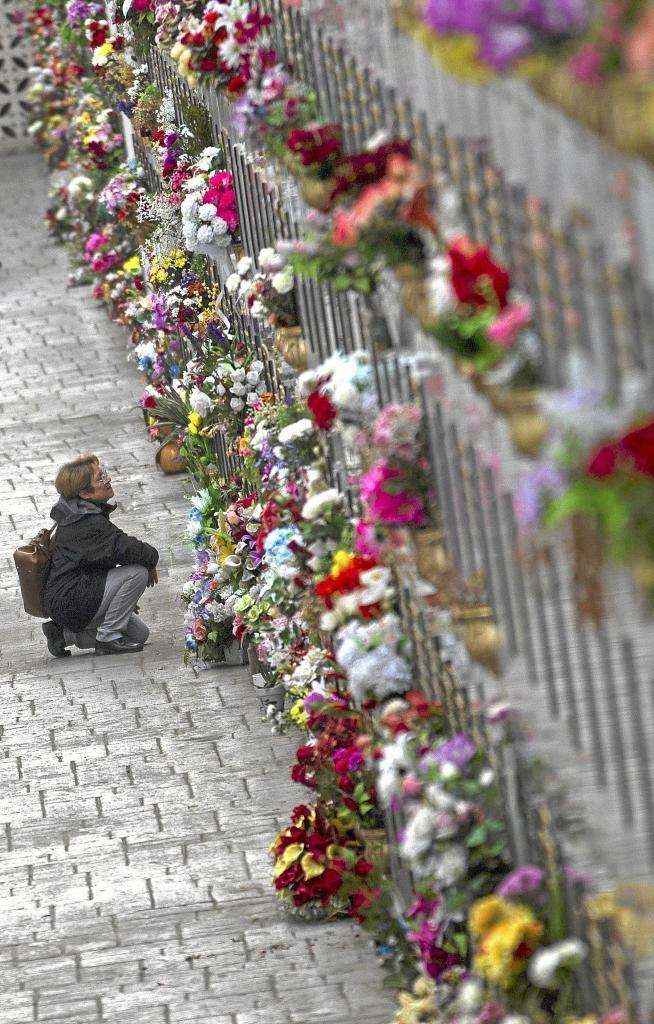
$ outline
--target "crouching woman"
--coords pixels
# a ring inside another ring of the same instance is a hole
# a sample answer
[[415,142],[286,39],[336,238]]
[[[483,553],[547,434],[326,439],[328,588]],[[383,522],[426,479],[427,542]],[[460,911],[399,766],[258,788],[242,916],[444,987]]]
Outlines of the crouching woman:
[[157,583],[158,552],[154,547],[125,533],[109,520],[116,506],[108,503],[114,493],[110,477],[95,455],[83,455],[61,467],[56,476],[55,485],[60,497],[50,512],[57,525],[52,554],[46,573],[43,595],[45,610],[52,620],[42,624],[49,651],[55,657],[68,657],[71,644],[84,649],[93,648],[96,655],[125,654],[141,651],[150,631],[136,613],[135,606],[146,587]]

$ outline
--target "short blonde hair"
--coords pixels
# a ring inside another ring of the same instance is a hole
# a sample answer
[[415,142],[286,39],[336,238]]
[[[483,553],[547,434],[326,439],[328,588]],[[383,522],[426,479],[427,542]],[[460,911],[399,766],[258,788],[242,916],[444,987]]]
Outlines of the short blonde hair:
[[84,454],[60,467],[54,482],[56,489],[61,496],[67,499],[79,496],[80,492],[86,490],[92,490],[92,466],[100,464],[97,456],[93,454]]

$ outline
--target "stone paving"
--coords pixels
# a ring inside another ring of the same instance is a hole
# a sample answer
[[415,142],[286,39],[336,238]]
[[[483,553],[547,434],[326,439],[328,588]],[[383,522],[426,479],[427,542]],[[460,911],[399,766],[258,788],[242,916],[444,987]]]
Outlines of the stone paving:
[[[282,915],[271,889],[268,844],[293,807],[308,795],[289,781],[293,739],[270,736],[244,668],[212,669],[197,673],[183,667],[180,590],[192,558],[182,538],[187,512],[187,477],[165,477],[158,472],[137,404],[141,388],[135,368],[126,362],[127,333],[109,322],[86,288],[66,289],[67,258],[41,227],[47,179],[39,155],[31,153],[0,158],[2,194],[0,245],[0,540],[0,1024],[59,1021],[69,1024],[179,1024],[192,1021],[219,1024],[387,1024],[394,1012],[368,938],[349,922],[306,926]],[[98,659],[83,651],[64,661],[49,657],[39,622],[23,613],[10,552],[48,520],[56,465],[81,451],[96,451],[112,472],[119,508],[115,519],[126,531],[148,538],[160,550],[159,586],[143,595],[142,615],[152,628],[151,641],[141,655]]]

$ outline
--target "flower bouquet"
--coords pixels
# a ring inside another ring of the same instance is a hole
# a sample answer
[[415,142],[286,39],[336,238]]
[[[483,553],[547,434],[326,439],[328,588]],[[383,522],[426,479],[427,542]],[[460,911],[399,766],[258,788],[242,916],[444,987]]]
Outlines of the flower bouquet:
[[182,185],[186,196],[181,203],[182,231],[186,248],[190,251],[206,255],[221,261],[221,272],[226,276],[231,270],[231,262],[226,258],[227,249],[237,239],[238,223],[236,201],[231,174],[218,168],[222,161],[220,151],[212,147],[204,151],[203,158],[199,163],[190,168],[191,175]]
[[290,827],[282,831],[270,848],[275,861],[273,876],[275,889],[282,905],[293,915],[309,920],[350,915],[375,896],[366,879],[374,870],[374,866],[362,858],[360,845],[354,834],[333,816],[329,807],[323,804],[298,805],[292,812]]
[[286,328],[298,326],[298,315],[293,292],[294,286],[294,275],[287,258],[270,247],[259,251],[258,259],[259,271],[255,270],[251,257],[243,257],[237,264],[236,270],[225,282],[226,291],[240,301],[251,315],[257,320],[263,321],[273,328]]
[[170,51],[170,56],[176,63],[179,74],[186,79],[192,87],[210,85],[224,90],[227,96],[236,97],[244,90],[251,76],[250,67],[264,41],[263,33],[270,20],[268,16],[262,15],[257,5],[251,6],[241,0],[229,0],[225,3],[218,0],[209,0],[200,16],[188,15],[179,24],[177,37]]
[[426,268],[427,253],[422,231],[435,232],[436,228],[427,205],[427,185],[414,162],[397,152],[387,159],[384,177],[363,188],[349,209],[338,207],[321,225],[314,237],[291,248],[291,264],[298,274],[330,283],[337,289],[350,288],[369,293],[383,268],[410,264],[419,269]]
[[[604,549],[610,558],[634,565],[637,582],[644,588],[650,602],[654,603],[654,525],[651,512],[654,495],[654,419],[650,417],[609,442],[597,447],[582,463],[581,471],[574,471],[570,486],[549,500],[544,510],[544,524],[551,527],[570,517],[585,516],[597,524]],[[572,462],[579,455],[569,450],[568,455]]]

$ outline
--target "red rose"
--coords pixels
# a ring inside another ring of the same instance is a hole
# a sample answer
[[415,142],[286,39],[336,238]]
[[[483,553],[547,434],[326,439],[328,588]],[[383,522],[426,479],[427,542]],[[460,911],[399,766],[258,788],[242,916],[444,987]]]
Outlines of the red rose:
[[374,865],[362,859],[356,862],[354,869],[355,873],[360,877],[364,877],[371,873],[374,869]]
[[354,789],[354,782],[349,776],[345,774],[338,775],[338,783],[339,789],[343,792],[348,793],[352,793]]
[[337,871],[331,868],[327,868],[315,881],[314,889],[316,894],[326,903],[329,898],[337,893],[341,887],[342,883],[342,875]]
[[294,129],[287,135],[287,146],[289,150],[299,156],[303,166],[307,167],[321,164],[340,151],[341,146],[340,127],[336,123],[312,128],[300,128]]
[[277,890],[288,888],[294,884],[302,875],[302,869],[300,863],[296,862],[283,872],[275,879],[274,884]]
[[605,478],[611,475],[617,467],[618,457],[618,452],[617,445],[612,444],[603,446],[596,451],[589,461],[587,467],[587,472],[592,476],[599,479]]
[[654,477],[654,419],[642,427],[629,431],[622,439],[620,446],[630,459],[635,469],[639,472]]
[[157,402],[153,395],[146,395],[143,400],[143,408],[154,408],[157,406]]
[[475,246],[468,238],[462,237],[454,241],[448,251],[452,274],[452,285],[459,301],[476,308],[483,308],[489,305],[499,305],[500,309],[505,308],[510,281],[509,275],[506,269],[492,260],[488,249],[484,246]]
[[210,72],[216,70],[217,63],[215,59],[210,57],[203,57],[200,62],[199,69],[204,72]]

